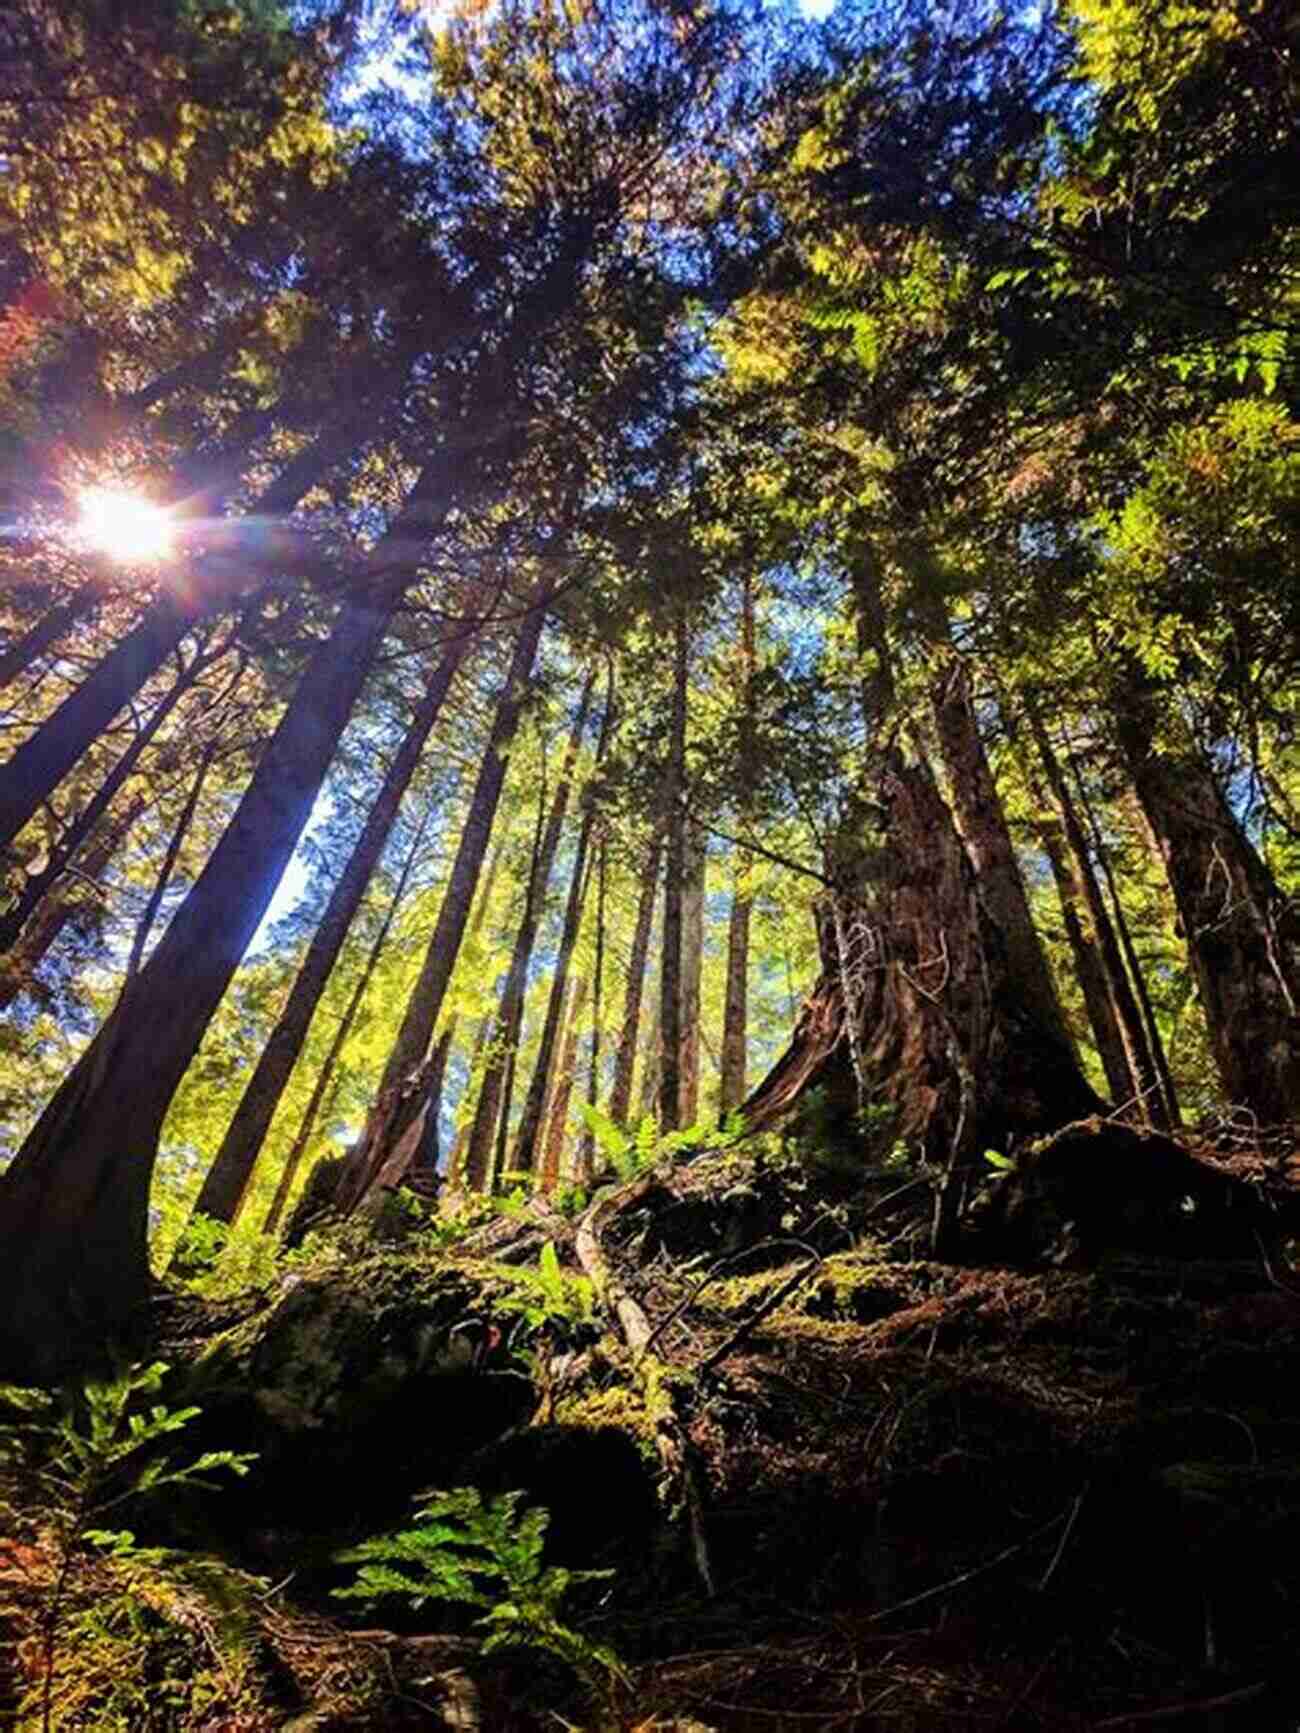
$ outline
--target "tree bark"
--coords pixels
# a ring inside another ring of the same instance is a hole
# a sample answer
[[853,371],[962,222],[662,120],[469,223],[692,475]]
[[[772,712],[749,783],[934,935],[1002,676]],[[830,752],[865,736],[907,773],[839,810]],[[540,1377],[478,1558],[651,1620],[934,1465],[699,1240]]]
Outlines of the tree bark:
[[196,1202],[196,1210],[215,1219],[232,1223],[277,1109],[307,1037],[314,1014],[386,846],[401,805],[470,641],[461,637],[450,644],[427,681],[425,693],[392,760],[360,834],[332,890],[324,912],[308,946],[289,995],[243,1093]]
[[908,761],[894,748],[888,755],[877,804],[883,815],[883,838],[818,913],[824,971],[799,1018],[791,1046],[741,1109],[748,1125],[760,1129],[788,1116],[811,1088],[820,1091],[818,1133],[871,1161],[901,1146],[930,1176],[935,1190],[931,1243],[940,1255],[950,1249],[968,1192],[983,1170],[984,1150],[1012,1151],[1028,1139],[1103,1109],[1069,1050],[1024,996],[1007,948],[977,889],[976,874],[925,760]]
[[684,1024],[682,1000],[684,895],[687,864],[685,793],[685,760],[689,659],[688,628],[684,611],[679,611],[674,636],[674,673],[667,782],[667,859],[664,895],[660,989],[660,1038],[659,1119],[662,1132],[678,1129],[682,1123],[683,1093],[681,1065]]
[[560,771],[559,781],[544,832],[540,836],[526,887],[524,914],[516,937],[494,1027],[465,1155],[465,1183],[475,1190],[490,1191],[498,1125],[503,1138],[507,1132],[515,1057],[522,1027],[528,971],[558,847],[571,796],[574,771],[591,704],[596,676],[593,670],[586,681]]
[[629,1114],[651,935],[662,852],[662,845],[657,833],[649,847],[648,857],[641,881],[632,944],[627,973],[622,1021],[608,1115],[616,1125],[624,1125]]
[[365,1132],[351,1152],[340,1180],[338,1202],[345,1211],[353,1210],[380,1181],[391,1156],[422,1108],[418,1076],[443,1005],[469,916],[504,784],[507,758],[531,684],[532,674],[545,617],[545,606],[539,601],[525,618],[519,632],[451,872],[420,973],[408,1001]]
[[1191,741],[1159,742],[1156,696],[1135,677],[1121,697],[1117,717],[1119,741],[1137,793],[1163,857],[1227,1101],[1267,1126],[1300,1118],[1300,911],[1282,895],[1267,867],[1241,829],[1202,753]]
[[975,870],[980,894],[1004,939],[1010,965],[1028,1005],[1044,1029],[1053,1029],[1068,1048],[1070,1038],[1039,936],[1034,926],[1023,881],[1001,801],[990,768],[975,713],[969,669],[965,659],[946,644],[939,650],[939,665],[931,687],[932,712],[943,765],[947,775],[955,823]]

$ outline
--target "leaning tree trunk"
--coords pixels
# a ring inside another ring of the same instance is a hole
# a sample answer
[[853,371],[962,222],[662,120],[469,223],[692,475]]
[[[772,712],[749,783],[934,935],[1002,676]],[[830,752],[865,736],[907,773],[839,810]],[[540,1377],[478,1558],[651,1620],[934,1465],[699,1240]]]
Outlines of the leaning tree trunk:
[[690,823],[687,833],[686,875],[683,891],[679,1087],[681,1124],[692,1126],[699,1116],[701,1065],[701,1027],[706,865],[707,859],[703,834],[698,825]]
[[10,1376],[46,1378],[125,1325],[148,1293],[147,1217],[150,1182],[165,1114],[289,861],[392,613],[392,605],[347,605],[300,683],[228,828],[149,961],[122,994],[116,1009],[60,1087],[0,1182],[0,1365]]
[[[147,1296],[150,1278],[147,1241],[149,1192],[163,1118],[292,855],[356,701],[402,597],[402,579],[381,572],[391,552],[384,537],[360,576],[366,600],[345,603],[295,691],[235,814],[161,942],[51,1101],[0,1181],[0,1373],[46,1380],[122,1329]],[[404,537],[447,510],[442,464],[428,465],[389,534]]]
[[1266,1126],[1300,1119],[1300,907],[1284,896],[1230,809],[1210,765],[1194,743],[1181,740],[1175,747],[1158,740],[1156,696],[1135,677],[1122,695],[1117,721],[1119,739],[1141,805],[1159,846],[1174,897],[1222,1083],[1229,1102]]
[[554,1192],[559,1182],[572,1092],[576,1077],[580,1024],[588,989],[586,980],[580,976],[573,982],[565,1034],[558,1053],[548,1091],[540,1158],[536,1165],[539,1188],[546,1193]]
[[292,1145],[285,1159],[270,1208],[263,1224],[263,1233],[274,1234],[278,1228],[317,1120],[337,1069],[343,1050],[365,998],[422,850],[433,807],[431,802],[424,813],[403,865],[396,885],[318,1073]]
[[454,861],[425,957],[388,1057],[376,1101],[363,1134],[350,1153],[339,1181],[337,1203],[345,1211],[353,1210],[371,1193],[393,1184],[406,1169],[397,1158],[400,1151],[413,1156],[419,1139],[408,1136],[424,1105],[429,1079],[423,1066],[451,979],[470,913],[504,785],[507,759],[529,690],[545,618],[545,605],[539,598],[520,628]]
[[205,1180],[195,1210],[226,1223],[233,1221],[273,1119],[307,1037],[315,1011],[386,846],[401,805],[465,653],[468,639],[457,639],[447,649],[427,681],[425,692],[391,763],[347,861],[333,887],[324,912],[308,946],[288,998],[261,1053]]
[[112,592],[101,576],[97,575],[83,583],[67,598],[50,609],[31,625],[21,638],[8,645],[0,655],[0,692],[17,679],[78,623],[93,613]]
[[571,731],[551,809],[537,843],[526,888],[524,913],[516,936],[466,1148],[465,1181],[473,1190],[490,1191],[499,1122],[504,1136],[510,1109],[508,1084],[513,1082],[514,1062],[522,1026],[526,986],[536,936],[571,795],[574,771],[590,708],[596,676],[594,669],[587,678]]
[[749,1127],[762,1128],[790,1114],[811,1087],[820,1090],[822,1130],[870,1160],[902,1145],[913,1162],[924,1164],[934,1182],[933,1245],[938,1252],[950,1249],[968,1191],[985,1171],[984,1151],[1008,1149],[1102,1108],[1054,1024],[1041,1017],[1034,992],[1026,995],[999,927],[977,894],[976,876],[927,763],[891,753],[878,798],[885,817],[881,845],[854,863],[841,863],[840,884],[818,911],[824,973],[802,1011],[790,1048],[741,1108]]

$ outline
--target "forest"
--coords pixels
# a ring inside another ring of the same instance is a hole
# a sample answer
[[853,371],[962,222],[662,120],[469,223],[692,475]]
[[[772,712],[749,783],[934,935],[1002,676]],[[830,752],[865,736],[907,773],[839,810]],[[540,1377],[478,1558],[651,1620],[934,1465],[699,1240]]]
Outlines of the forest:
[[24,1733],[254,1733],[416,1728],[671,1733],[1296,1729],[1300,1707],[1300,15],[1282,0],[133,0],[7,0],[0,31],[0,1723]]

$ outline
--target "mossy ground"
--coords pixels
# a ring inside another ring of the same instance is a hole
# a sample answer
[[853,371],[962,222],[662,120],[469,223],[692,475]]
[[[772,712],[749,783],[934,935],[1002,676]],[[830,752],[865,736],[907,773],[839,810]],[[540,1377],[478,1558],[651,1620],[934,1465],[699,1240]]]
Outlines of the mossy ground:
[[[470,1674],[484,1728],[765,1729],[1062,1729],[1156,1725],[1213,1732],[1295,1727],[1300,1697],[1300,1286],[1281,1247],[1250,1257],[1183,1259],[1114,1251],[1089,1269],[964,1267],[908,1256],[906,1230],[888,1243],[873,1212],[884,1184],[826,1202],[796,1172],[747,1171],[734,1155],[666,1176],[611,1226],[606,1247],[655,1332],[649,1353],[635,1360],[616,1331],[569,1316],[519,1332],[534,1280],[493,1245],[399,1242],[305,1273],[247,1317],[226,1310],[201,1349],[192,1316],[177,1340],[215,1443],[264,1452],[247,1486],[214,1502],[203,1542],[262,1574],[270,1587],[240,1691],[205,1710],[149,1708],[140,1728],[201,1733],[466,1725],[449,1681]],[[416,1492],[432,1485],[520,1486],[551,1509],[557,1558],[616,1571],[574,1613],[627,1658],[634,1684],[598,1709],[555,1669],[533,1659],[474,1660],[472,1625],[433,1606],[361,1637],[333,1615],[331,1551],[398,1518]],[[215,1665],[194,1630],[181,1624],[166,1665],[200,1694]],[[661,1430],[670,1417],[684,1442],[698,1502],[665,1481]],[[571,1277],[571,1239],[553,1238]]]

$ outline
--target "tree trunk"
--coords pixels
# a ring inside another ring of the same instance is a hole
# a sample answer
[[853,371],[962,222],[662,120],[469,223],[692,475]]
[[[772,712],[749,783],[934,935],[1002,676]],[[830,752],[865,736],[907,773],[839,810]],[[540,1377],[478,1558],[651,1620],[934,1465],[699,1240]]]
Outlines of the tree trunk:
[[681,998],[680,1119],[683,1126],[695,1125],[699,1115],[701,1047],[702,985],[704,930],[706,855],[703,834],[698,825],[690,823],[687,828],[686,876],[683,891]]
[[1062,920],[1096,1047],[1104,1071],[1111,1100],[1127,1118],[1140,1111],[1141,1086],[1133,1074],[1108,989],[1106,971],[1096,942],[1088,927],[1082,891],[1067,854],[1060,820],[1042,817],[1033,827],[1050,867],[1057,890]]
[[1166,1124],[1177,1125],[1181,1123],[1178,1100],[1142,964],[1137,952],[1111,865],[1110,852],[1088,797],[1081,773],[1076,765],[1076,781],[1081,803],[1087,815],[1096,858],[1100,865],[1109,898],[1110,912],[1120,951],[1123,957],[1133,989],[1149,1054],[1160,1084],[1167,1110]]
[[[752,906],[750,884],[753,862],[751,853],[741,845],[732,863],[732,894],[729,921],[723,1033],[720,1072],[720,1107],[724,1116],[738,1108],[746,1093],[749,944]],[[740,772],[742,832],[753,822],[751,808],[755,778],[756,728],[754,685],[756,669],[755,619],[752,575],[746,567],[742,591],[740,662],[743,685],[742,698]]]
[[78,887],[96,881],[121,847],[147,805],[146,796],[140,795],[133,799],[120,819],[105,825],[96,837],[91,838],[84,858],[78,865],[73,883],[62,888],[45,900],[26,926],[18,942],[0,962],[0,1011],[4,1010],[30,985],[35,970],[85,901],[78,894]]
[[588,878],[587,863],[596,811],[588,786],[567,901],[563,929],[535,1063],[516,1138],[513,1169],[523,1172],[536,1172],[543,1152],[544,1107],[559,1033],[566,986],[580,928]]
[[419,1075],[450,981],[470,912],[504,784],[507,758],[528,693],[545,617],[545,607],[539,601],[525,619],[519,632],[452,869],[424,960],[386,1064],[376,1103],[362,1137],[348,1156],[337,1199],[345,1212],[354,1209],[379,1182],[393,1153],[421,1109]]
[[738,1108],[745,1095],[747,1058],[747,1020],[749,947],[752,901],[749,890],[749,864],[743,857],[736,863],[733,873],[733,889],[729,919],[723,1041],[721,1059],[720,1105],[724,1115]]
[[[588,1070],[587,1104],[594,1111],[598,1104],[603,1035],[603,985],[606,925],[607,859],[607,838],[602,834],[596,867],[597,883],[596,922],[592,990],[592,1023]],[[589,1182],[594,1170],[595,1139],[592,1129],[588,1125],[584,1130],[575,1167],[575,1177],[584,1183]]]
[[1122,697],[1117,720],[1119,739],[1136,791],[1163,857],[1227,1100],[1267,1126],[1300,1118],[1300,910],[1285,898],[1229,808],[1211,768],[1193,742],[1158,743],[1155,695],[1134,680]]
[[166,895],[181,851],[188,836],[221,736],[215,730],[204,747],[188,793],[174,827],[152,889],[137,924],[126,968],[126,982],[130,981],[139,972],[151,932]]
[[681,1072],[683,1032],[683,929],[687,850],[685,799],[685,757],[689,661],[689,641],[685,612],[679,612],[675,630],[674,678],[667,786],[667,860],[664,895],[660,984],[660,1040],[659,1119],[661,1131],[669,1132],[682,1126],[683,1090]]
[[657,834],[651,843],[640,887],[631,952],[627,972],[622,1022],[608,1115],[616,1125],[622,1126],[628,1118],[631,1105],[633,1080],[662,848]]
[[1003,809],[979,731],[967,662],[945,642],[931,689],[931,706],[944,769],[947,775],[954,819],[975,871],[979,892],[1003,938],[1010,964],[1026,1003],[1044,1029],[1053,1029],[1068,1048],[1070,1040],[1042,945],[1033,923],[1023,881]]
[[818,1131],[869,1161],[900,1147],[927,1169],[935,1191],[931,1238],[936,1253],[950,1250],[968,1190],[984,1172],[984,1150],[1012,1151],[1028,1139],[1103,1109],[1069,1050],[1022,992],[1010,953],[978,890],[976,875],[926,762],[906,762],[895,748],[889,753],[879,795],[884,837],[818,912],[824,973],[802,1011],[790,1048],[742,1108],[747,1124],[759,1129],[789,1115],[810,1088],[819,1090]]
[[[149,1187],[166,1110],[289,861],[400,596],[400,585],[389,578],[380,598],[345,605],[305,673],[229,825],[160,944],[55,1095],[0,1182],[0,1366],[5,1374],[46,1379],[125,1326],[149,1291],[147,1232]],[[419,480],[398,525],[407,534],[408,510],[429,511],[442,471],[432,465]]]
[[197,1210],[217,1220],[232,1222],[283,1094],[305,1043],[314,1014],[388,841],[403,800],[470,641],[462,637],[449,645],[427,682],[425,693],[411,720],[309,944],[291,990],[239,1102],[195,1205]]
[[[314,1126],[355,1020],[361,1008],[395,920],[405,898],[410,878],[424,843],[433,809],[431,802],[426,809],[406,857],[393,893],[320,1069],[293,1143],[287,1155],[263,1229],[266,1234],[276,1233],[294,1182],[310,1141]],[[246,1193],[245,1186],[236,1207],[236,1215]]]
[[1130,1082],[1127,1091],[1114,1097],[1117,1107],[1132,1102],[1138,1115],[1150,1125],[1166,1127],[1176,1118],[1176,1101],[1162,1089],[1161,1072],[1155,1060],[1118,941],[1095,871],[1088,840],[1061,766],[1036,706],[1026,701],[1026,713],[1051,794],[1059,812],[1103,970],[1107,995],[1123,1049]]
[[560,777],[546,826],[538,841],[526,888],[524,912],[516,937],[497,1015],[466,1150],[465,1183],[475,1190],[490,1191],[498,1125],[505,1136],[510,1107],[507,1080],[513,1081],[514,1060],[521,1032],[529,965],[563,826],[568,811],[574,771],[594,692],[594,670],[586,681],[561,768]]
[[569,1108],[576,1074],[579,1027],[587,991],[587,982],[579,976],[573,984],[566,1030],[550,1089],[541,1159],[537,1166],[540,1189],[549,1194],[558,1186],[563,1152],[567,1132]]

